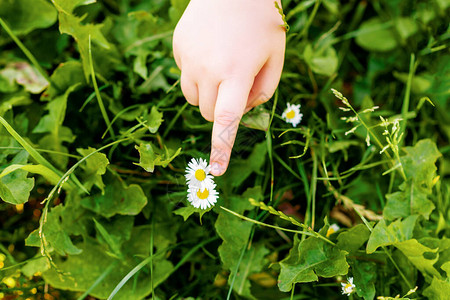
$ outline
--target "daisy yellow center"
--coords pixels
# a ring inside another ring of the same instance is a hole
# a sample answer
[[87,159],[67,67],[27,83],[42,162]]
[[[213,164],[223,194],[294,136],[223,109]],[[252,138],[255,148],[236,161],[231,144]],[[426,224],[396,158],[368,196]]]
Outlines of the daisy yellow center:
[[195,171],[195,178],[200,181],[202,181],[206,178],[206,174],[204,170],[200,169],[199,169]]
[[287,119],[293,119],[295,117],[295,113],[294,110],[290,110],[286,115]]
[[330,227],[327,231],[326,236],[328,237],[334,233],[336,232],[334,228]]
[[347,290],[352,288],[352,284],[351,283],[347,283],[344,288],[346,290]]
[[208,189],[204,189],[203,191],[199,190],[197,192],[197,197],[202,200],[204,200],[208,198],[209,194],[209,193]]

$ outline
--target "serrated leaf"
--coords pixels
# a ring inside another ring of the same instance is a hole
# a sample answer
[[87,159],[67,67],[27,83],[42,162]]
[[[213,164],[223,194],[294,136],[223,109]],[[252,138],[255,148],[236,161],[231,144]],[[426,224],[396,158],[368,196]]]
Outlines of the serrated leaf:
[[81,63],[77,61],[67,61],[69,62],[62,63],[57,67],[50,77],[51,81],[50,85],[47,89],[42,95],[41,99],[46,100],[50,100],[64,93],[68,89],[75,84],[78,83],[77,88],[81,86],[86,84],[85,79],[83,73],[83,67]]
[[153,172],[155,167],[155,166],[159,166],[166,167],[181,151],[181,147],[175,151],[164,146],[164,152],[159,149],[155,149],[152,144],[148,143],[141,143],[138,147],[136,144],[135,148],[139,151],[140,157],[140,162],[136,165],[140,166],[148,172]]
[[111,217],[117,214],[124,215],[137,215],[147,203],[147,199],[140,185],[135,184],[127,185],[118,178],[114,176],[111,181],[107,183],[104,193],[100,195],[92,196],[85,198],[81,201],[82,206],[107,218]]
[[0,0],[0,18],[4,19],[9,25],[14,33],[18,35],[26,34],[38,28],[46,28],[54,24],[56,21],[57,16],[56,11],[52,5],[44,0],[16,0],[12,1],[6,0]]
[[88,83],[90,74],[89,51],[89,36],[92,42],[104,48],[109,49],[110,47],[109,43],[103,35],[101,31],[103,24],[84,24],[84,20],[86,16],[81,18],[72,14],[74,8],[85,3],[85,1],[79,0],[75,1],[63,0],[53,0],[53,2],[58,11],[59,25],[59,29],[61,33],[65,33],[71,35],[77,42],[83,65],[86,80]]
[[327,278],[347,274],[349,266],[346,260],[347,252],[340,249],[318,238],[310,237],[300,242],[296,235],[293,247],[287,257],[280,262],[281,270],[278,280],[278,285],[281,291],[286,292],[290,291],[294,283],[310,282],[317,281],[319,276]]
[[412,238],[415,225],[419,215],[408,216],[405,220],[398,220],[392,223],[388,227],[384,219],[383,219],[377,223],[370,236],[367,246],[366,250],[368,254],[375,252],[378,247],[392,245],[396,243],[408,240]]

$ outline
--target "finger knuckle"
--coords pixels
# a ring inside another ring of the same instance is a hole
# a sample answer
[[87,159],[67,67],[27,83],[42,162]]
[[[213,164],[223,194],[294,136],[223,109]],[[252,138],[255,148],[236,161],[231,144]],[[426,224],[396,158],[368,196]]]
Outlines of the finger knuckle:
[[234,112],[230,110],[222,110],[214,116],[214,122],[218,124],[223,126],[227,126],[232,125],[240,121],[240,116],[238,115]]

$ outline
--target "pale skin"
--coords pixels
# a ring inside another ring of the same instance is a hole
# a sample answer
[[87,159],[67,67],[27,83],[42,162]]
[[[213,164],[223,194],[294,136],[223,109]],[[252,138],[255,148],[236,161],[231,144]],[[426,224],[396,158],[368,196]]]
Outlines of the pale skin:
[[198,106],[203,117],[207,120],[213,122],[211,154],[210,158],[211,174],[217,176],[224,174],[228,166],[239,123],[242,115],[254,107],[268,101],[274,93],[280,79],[284,61],[286,37],[282,19],[272,0],[191,0],[175,29],[173,39],[173,51],[176,63],[181,70],[181,89],[186,99],[190,104]]

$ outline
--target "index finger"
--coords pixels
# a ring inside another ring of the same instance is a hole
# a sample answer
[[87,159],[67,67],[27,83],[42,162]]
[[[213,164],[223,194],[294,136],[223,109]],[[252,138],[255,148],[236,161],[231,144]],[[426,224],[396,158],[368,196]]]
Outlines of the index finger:
[[250,91],[253,83],[253,79],[233,78],[221,82],[219,86],[217,99],[214,114],[214,121],[212,135],[212,146],[210,159],[211,169],[211,174],[215,176],[220,176],[225,172],[228,166],[239,124],[245,109]]

